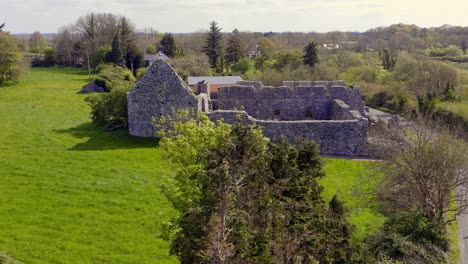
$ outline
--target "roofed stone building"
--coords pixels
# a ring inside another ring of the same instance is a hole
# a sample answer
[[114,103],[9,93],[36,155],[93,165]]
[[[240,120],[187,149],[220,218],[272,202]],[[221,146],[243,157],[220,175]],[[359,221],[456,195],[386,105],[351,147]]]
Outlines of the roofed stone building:
[[196,94],[192,91],[166,62],[158,60],[151,67],[148,72],[137,85],[128,95],[129,129],[131,135],[147,137],[157,137],[157,129],[151,121],[164,117],[169,118],[174,116],[174,112],[183,109],[188,109],[195,113],[199,111],[206,113],[213,121],[222,120],[233,125],[240,117],[245,123],[261,125],[266,136],[275,142],[282,134],[292,142],[296,141],[300,138],[313,140],[317,142],[322,154],[333,155],[364,155],[366,150],[368,122],[361,97],[359,87],[350,88],[344,81],[318,82],[305,81],[299,82],[286,81],[279,87],[264,86],[261,82],[240,81],[233,85],[220,87],[217,98],[210,98],[210,84],[206,82],[199,82]]

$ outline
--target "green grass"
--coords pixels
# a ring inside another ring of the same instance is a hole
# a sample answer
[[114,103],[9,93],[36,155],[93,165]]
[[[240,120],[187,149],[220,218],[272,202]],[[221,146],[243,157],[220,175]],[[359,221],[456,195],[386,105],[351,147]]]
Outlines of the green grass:
[[[177,263],[176,257],[169,257],[169,243],[157,238],[160,224],[175,214],[174,210],[158,188],[164,176],[172,173],[163,159],[154,139],[131,138],[126,131],[104,131],[92,124],[89,115],[90,109],[84,101],[86,95],[77,93],[87,81],[87,72],[74,69],[63,69],[57,68],[41,69],[33,68],[25,79],[16,84],[0,88],[0,248],[14,259],[28,263]],[[360,185],[360,176],[367,162],[335,159],[326,159],[325,169],[328,175],[322,182],[325,187],[324,196],[328,201],[336,192],[350,209],[350,221],[357,226],[355,238],[361,240],[367,234],[376,230],[385,219],[370,208],[364,199],[359,198],[359,190],[370,187]]]
[[386,219],[385,217],[378,212],[371,203],[369,196],[373,193],[374,181],[370,180],[369,176],[365,176],[367,166],[371,161],[336,159],[326,158],[324,168],[327,175],[320,181],[324,187],[323,196],[328,202],[336,194],[340,200],[344,201],[349,211],[349,221],[356,227],[354,235],[354,239],[359,242],[362,242],[366,235],[376,232]]
[[177,259],[168,256],[170,244],[155,237],[159,224],[174,213],[170,205],[158,188],[163,173],[169,173],[154,140],[129,137],[126,131],[105,132],[90,123],[89,109],[84,101],[85,95],[77,93],[87,80],[87,72],[70,69],[32,69],[29,76],[16,85],[0,88],[0,248],[18,260],[31,263],[175,263]]
[[443,102],[438,104],[437,106],[443,109],[445,109],[456,114],[461,116],[466,120],[468,121],[468,98],[467,100],[460,102]]

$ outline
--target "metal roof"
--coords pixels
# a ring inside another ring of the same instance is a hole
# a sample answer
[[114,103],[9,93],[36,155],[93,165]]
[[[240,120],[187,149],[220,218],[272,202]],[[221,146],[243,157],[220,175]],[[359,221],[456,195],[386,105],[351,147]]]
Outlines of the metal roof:
[[193,76],[189,76],[188,79],[188,84],[191,85],[195,85],[200,82],[202,81],[206,81],[211,84],[235,84],[239,81],[242,81],[242,78],[239,76],[199,76],[195,77]]

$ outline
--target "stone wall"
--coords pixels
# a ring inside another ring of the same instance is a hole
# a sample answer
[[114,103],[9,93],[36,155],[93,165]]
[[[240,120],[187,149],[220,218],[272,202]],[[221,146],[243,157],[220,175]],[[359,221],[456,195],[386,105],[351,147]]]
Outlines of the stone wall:
[[156,137],[158,132],[152,120],[158,120],[162,117],[174,120],[176,112],[182,109],[189,110],[195,117],[198,111],[204,112],[214,121],[222,119],[227,123],[233,124],[240,120],[247,124],[255,124],[263,127],[264,134],[274,142],[283,134],[290,142],[294,143],[300,138],[317,141],[322,154],[335,155],[365,155],[367,137],[368,121],[365,117],[364,106],[360,97],[359,87],[349,88],[343,81],[327,82],[312,82],[308,81],[294,82],[284,82],[282,87],[266,87],[260,82],[243,81],[234,86],[224,87],[219,89],[218,99],[214,100],[210,96],[208,83],[200,83],[197,89],[199,93],[196,97],[192,91],[166,62],[159,60],[154,63],[143,78],[128,95],[129,130],[131,135],[146,137]]
[[188,110],[192,113],[197,113],[199,102],[191,90],[168,64],[161,60],[157,60],[152,65],[145,76],[140,80],[136,86],[128,95],[128,105],[129,131],[130,135],[145,137],[156,137],[158,131],[152,121],[153,119],[158,122],[161,117],[169,118],[173,118],[178,111],[184,109]]
[[320,153],[326,155],[362,156],[366,154],[368,123],[366,118],[362,118],[351,120],[331,120],[323,121],[317,120],[285,121],[259,120],[251,117],[244,111],[220,110],[208,114],[211,120],[215,121],[222,120],[227,123],[234,124],[239,120],[246,124],[255,124],[262,127],[264,135],[273,141],[278,140],[280,136],[284,136],[292,143],[302,139],[313,140],[319,145]]
[[330,120],[334,119],[333,109],[333,100],[337,99],[348,105],[350,110],[357,110],[364,116],[364,106],[360,97],[359,87],[349,88],[343,81],[329,82],[283,82],[284,85],[279,87],[265,87],[259,82],[255,82],[241,81],[237,85],[220,88],[216,105],[219,110],[234,110],[232,109],[244,110],[250,115],[255,118],[263,120],[281,120],[285,121],[304,120]]

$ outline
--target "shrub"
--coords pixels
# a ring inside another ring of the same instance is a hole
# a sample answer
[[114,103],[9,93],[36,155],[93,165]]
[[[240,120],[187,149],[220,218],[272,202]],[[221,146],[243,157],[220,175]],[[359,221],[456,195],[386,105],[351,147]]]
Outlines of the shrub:
[[150,67],[146,67],[142,68],[139,68],[136,72],[136,78],[137,80],[141,80],[143,77],[147,72],[149,68]]
[[133,85],[127,84],[120,84],[115,87],[108,93],[97,94],[86,98],[86,100],[92,109],[91,114],[92,119],[95,124],[102,126],[106,129],[111,130],[124,127],[127,127],[128,121],[127,98],[127,94],[133,87]]
[[102,87],[107,91],[112,91],[115,87],[122,86],[130,85],[130,86],[134,85],[136,80],[131,71],[125,68],[118,66],[107,64],[100,64],[97,68],[100,72],[98,76],[95,81],[96,84]]

